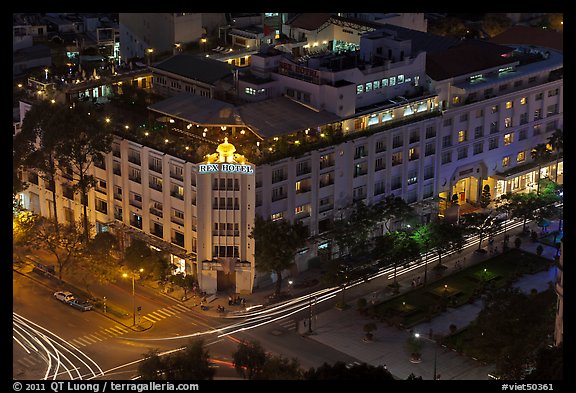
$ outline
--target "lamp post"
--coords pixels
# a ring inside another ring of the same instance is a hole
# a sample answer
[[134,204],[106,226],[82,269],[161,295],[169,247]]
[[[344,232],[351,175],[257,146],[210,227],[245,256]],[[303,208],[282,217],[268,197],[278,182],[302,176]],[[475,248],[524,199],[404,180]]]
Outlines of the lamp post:
[[415,333],[414,336],[417,339],[423,338],[424,339],[434,343],[434,354],[433,373],[433,380],[437,380],[438,379],[437,368],[437,347],[436,342],[432,340],[420,335],[419,333]]
[[[136,315],[135,296],[135,273],[133,270],[132,275],[132,293],[133,313],[133,326],[137,325],[136,324]],[[125,273],[123,275],[124,278],[128,277],[128,275],[129,274]],[[140,271],[138,272],[143,272],[144,269],[142,268],[138,270]]]
[[[310,296],[309,303],[309,314],[308,329],[308,333],[311,334],[312,332],[312,318],[313,314],[312,312],[313,298],[311,297]],[[314,301],[314,303],[316,299],[314,296]]]
[[148,61],[148,66],[150,66],[151,62],[151,58],[154,51],[154,49],[152,48],[147,48],[146,50]]

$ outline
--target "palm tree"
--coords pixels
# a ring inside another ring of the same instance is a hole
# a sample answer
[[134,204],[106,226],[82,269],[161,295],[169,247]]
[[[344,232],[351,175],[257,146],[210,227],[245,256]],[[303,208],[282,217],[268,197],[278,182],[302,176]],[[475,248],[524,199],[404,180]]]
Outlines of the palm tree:
[[563,153],[563,130],[557,128],[553,133],[548,139],[548,145],[550,146],[551,150],[555,151],[556,155],[556,167],[554,180],[557,184],[558,169],[558,165],[560,154]]
[[531,156],[534,161],[538,164],[537,183],[537,194],[539,194],[540,184],[540,176],[542,164],[547,163],[550,158],[551,152],[546,144],[541,143],[535,146],[531,151]]

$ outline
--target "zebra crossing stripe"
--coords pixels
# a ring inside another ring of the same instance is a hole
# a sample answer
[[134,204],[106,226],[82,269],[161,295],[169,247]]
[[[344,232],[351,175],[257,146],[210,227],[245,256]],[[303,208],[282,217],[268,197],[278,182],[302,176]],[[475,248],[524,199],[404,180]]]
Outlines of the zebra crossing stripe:
[[108,329],[114,332],[114,335],[118,335],[126,333],[129,330],[125,330],[121,328],[119,326],[115,326]]
[[173,313],[169,313],[167,310],[163,309],[159,309],[161,310],[157,310],[152,314],[158,314],[162,315],[166,317],[169,317],[174,315],[177,313],[171,312]]
[[150,315],[146,315],[141,318],[146,319],[153,323],[158,321],[160,319],[153,319],[148,316]]
[[31,367],[37,364],[37,362],[29,358],[21,358],[23,359],[19,359],[18,362],[19,363],[27,368]]
[[183,312],[191,311],[190,310],[190,308],[186,306],[182,305],[178,305],[180,304],[173,306],[170,308],[175,308],[182,311]]
[[90,341],[92,343],[98,342],[103,340],[92,334],[89,335],[82,337],[86,340]]

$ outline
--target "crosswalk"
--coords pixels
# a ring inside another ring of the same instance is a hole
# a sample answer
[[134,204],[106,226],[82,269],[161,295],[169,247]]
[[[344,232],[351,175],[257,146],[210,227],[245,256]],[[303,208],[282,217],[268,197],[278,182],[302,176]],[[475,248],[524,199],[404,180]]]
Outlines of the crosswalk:
[[140,317],[153,323],[172,316],[185,312],[190,311],[188,307],[181,305],[176,305],[168,307],[161,309],[159,309],[151,313],[146,314]]
[[[109,328],[103,329],[93,333],[78,337],[69,341],[71,343],[77,347],[83,347],[103,341],[107,339],[120,336],[133,331],[130,328],[120,324]],[[184,312],[191,311],[188,307],[181,305],[173,305],[175,306],[166,307],[144,315],[139,318],[147,320],[153,323],[157,322],[163,319],[171,317]]]
[[283,319],[276,322],[276,323],[285,329],[288,330],[294,331],[297,330],[297,326],[296,321],[290,318],[285,318]]
[[29,355],[26,356],[17,360],[18,365],[19,364],[27,370],[33,369],[40,365],[44,366],[45,365],[45,361],[41,358],[37,356]]

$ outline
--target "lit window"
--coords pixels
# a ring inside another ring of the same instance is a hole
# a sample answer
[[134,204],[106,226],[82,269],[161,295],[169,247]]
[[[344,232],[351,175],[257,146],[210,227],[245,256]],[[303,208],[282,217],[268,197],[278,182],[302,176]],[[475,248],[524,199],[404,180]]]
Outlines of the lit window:
[[359,94],[363,93],[364,87],[363,85],[357,85],[357,94]]
[[460,101],[460,97],[458,96],[454,96],[453,99],[453,104],[458,104]]
[[465,142],[467,139],[467,134],[466,130],[462,130],[458,132],[458,142]]
[[517,154],[517,162],[521,162],[525,161],[526,156],[524,151],[522,151]]
[[506,109],[511,109],[513,106],[513,102],[511,101],[507,101],[505,105],[506,105]]
[[365,91],[368,92],[372,90],[372,82],[367,82],[366,85]]
[[276,221],[282,219],[283,217],[283,212],[278,212],[280,213],[276,213],[271,215],[271,219],[272,221]]
[[502,163],[502,167],[506,167],[508,166],[510,162],[510,158],[509,156],[505,156],[504,158],[503,156]]
[[394,86],[396,83],[396,77],[394,76],[392,77],[390,77],[390,86]]
[[505,146],[511,144],[513,141],[513,133],[509,133],[504,135],[504,144]]
[[527,97],[522,97],[520,100],[520,104],[523,105],[525,105],[527,101],[526,98]]

